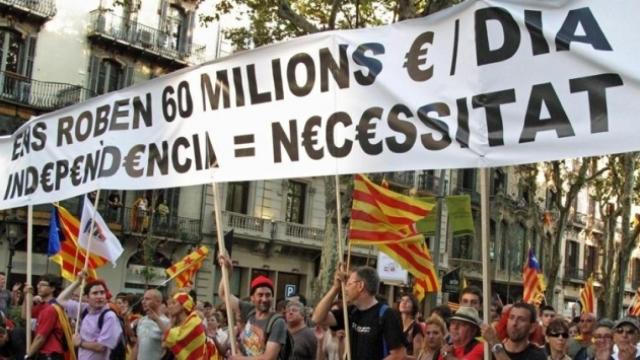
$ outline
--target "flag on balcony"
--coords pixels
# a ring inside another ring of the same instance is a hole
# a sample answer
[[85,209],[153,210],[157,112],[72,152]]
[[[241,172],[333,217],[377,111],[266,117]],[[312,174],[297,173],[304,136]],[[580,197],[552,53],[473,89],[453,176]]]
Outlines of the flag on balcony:
[[635,295],[629,308],[628,309],[628,316],[631,316],[640,317],[640,289],[639,287],[636,291]]
[[205,246],[201,246],[201,247],[192,252],[166,270],[167,275],[171,278],[175,278],[177,287],[180,288],[184,288],[192,285],[192,280],[195,275],[200,269],[204,260],[208,257],[209,249]]
[[587,280],[583,288],[581,289],[580,294],[581,313],[595,314],[595,294],[593,284],[593,276],[591,275]]
[[[100,214],[93,207],[88,197],[85,196],[81,221],[81,231],[78,237],[78,242],[82,248],[90,250],[91,253],[98,255],[106,259],[112,263],[115,268],[116,262],[124,251],[119,239],[113,234]],[[91,236],[91,246],[89,247],[89,239]],[[91,227],[93,221],[93,228]]]
[[[61,269],[61,276],[65,279],[72,282],[75,281],[77,274],[84,266],[86,251],[79,246],[77,239],[79,231],[79,221],[63,207],[58,205],[54,205],[51,212],[49,233],[48,254],[51,260],[59,265]],[[90,254],[88,264],[88,278],[93,279],[98,278],[95,269],[107,263],[107,260],[97,255]]]
[[376,185],[363,175],[355,175],[352,212],[349,234],[350,244],[358,244],[375,245],[413,275],[417,280],[417,293],[438,291],[439,283],[430,253],[424,243],[424,236],[417,231],[416,226],[417,221],[426,217],[433,208],[433,204],[429,204],[408,196],[397,193]]
[[458,195],[454,196],[447,196],[446,200],[447,202],[447,208],[453,236],[463,236],[468,235],[473,236],[475,233],[475,229],[471,209],[471,199],[469,195]]
[[528,259],[523,269],[523,302],[529,303],[540,304],[544,298],[544,292],[546,289],[546,285],[543,272],[532,248],[530,248],[528,254]]
[[424,218],[417,221],[416,226],[417,231],[427,237],[436,235],[436,229],[438,225],[437,223],[438,205],[437,201],[435,197],[422,197],[418,199],[431,205],[433,205],[432,211]]

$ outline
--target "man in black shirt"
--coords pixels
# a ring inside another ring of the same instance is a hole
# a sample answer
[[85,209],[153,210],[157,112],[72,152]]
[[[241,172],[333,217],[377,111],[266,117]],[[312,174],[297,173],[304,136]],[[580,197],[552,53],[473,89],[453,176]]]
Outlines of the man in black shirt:
[[327,325],[336,330],[344,329],[344,318],[341,310],[330,311],[331,304],[341,291],[341,284],[345,282],[345,292],[347,301],[351,304],[348,308],[348,314],[351,356],[353,360],[359,360],[404,359],[406,354],[403,337],[400,317],[385,304],[378,302],[375,296],[380,282],[375,269],[365,266],[354,270],[348,277],[341,266],[336,272],[333,286],[317,305],[313,314],[313,321],[319,325]]
[[502,342],[499,341],[494,328],[490,325],[484,324],[482,328],[482,334],[485,340],[489,343],[489,347],[496,360],[545,360],[546,356],[543,350],[534,344],[529,342],[529,335],[533,332],[536,321],[536,311],[532,304],[521,303],[514,304],[510,312],[507,324],[507,338]]

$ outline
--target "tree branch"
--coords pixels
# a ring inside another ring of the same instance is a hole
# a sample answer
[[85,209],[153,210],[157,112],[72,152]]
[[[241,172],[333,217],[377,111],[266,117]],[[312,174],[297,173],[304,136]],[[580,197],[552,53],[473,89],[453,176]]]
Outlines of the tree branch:
[[416,12],[416,8],[413,0],[398,0],[398,21],[402,21],[408,19],[410,19],[416,17],[417,13]]
[[333,0],[329,19],[328,24],[329,29],[331,30],[335,29],[335,23],[337,15],[337,13],[342,4],[342,0]]
[[278,16],[283,19],[288,21],[302,31],[307,34],[319,32],[319,29],[314,25],[298,14],[292,9],[288,0],[279,0],[278,11]]

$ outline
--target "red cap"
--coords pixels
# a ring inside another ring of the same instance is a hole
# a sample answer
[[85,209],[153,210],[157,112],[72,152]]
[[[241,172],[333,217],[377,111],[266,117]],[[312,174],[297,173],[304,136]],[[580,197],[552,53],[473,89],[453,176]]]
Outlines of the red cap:
[[251,293],[253,293],[257,287],[266,287],[270,288],[273,293],[273,284],[272,280],[265,276],[261,275],[252,280],[251,285]]

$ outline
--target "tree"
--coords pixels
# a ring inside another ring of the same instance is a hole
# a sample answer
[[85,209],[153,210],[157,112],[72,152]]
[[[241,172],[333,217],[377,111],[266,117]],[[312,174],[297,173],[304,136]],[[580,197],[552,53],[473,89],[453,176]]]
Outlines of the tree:
[[[542,189],[547,192],[547,207],[529,206],[528,210],[530,218],[535,219],[534,223],[538,234],[541,234],[542,244],[540,257],[544,259],[542,266],[547,283],[547,289],[545,295],[547,303],[555,303],[555,290],[562,261],[562,246],[565,234],[571,215],[575,212],[574,205],[580,191],[589,183],[595,180],[607,170],[606,166],[598,166],[598,158],[581,158],[518,166],[517,171],[520,176],[520,185],[524,189],[523,193],[528,194],[525,200],[529,204],[540,204],[544,198],[537,198]],[[545,182],[540,187],[538,181],[540,173],[544,176]]]
[[[599,269],[602,279],[607,279],[606,282],[615,286],[605,286],[603,291],[600,295],[600,303],[604,308],[604,316],[613,319],[620,318],[624,296],[624,287],[632,251],[636,245],[640,231],[640,222],[636,221],[630,226],[632,203],[638,203],[639,198],[638,193],[640,187],[637,168],[640,163],[640,153],[627,153],[608,157],[608,170],[606,175],[596,180],[593,187],[592,196],[598,202],[601,216],[604,222],[604,233],[601,249],[601,261]],[[619,242],[616,238],[619,233]]]
[[[460,1],[454,0],[424,0],[420,1],[404,0],[389,1],[381,0],[357,0],[353,1],[335,0],[266,0],[262,1],[250,0],[221,0],[216,4],[214,16],[201,18],[202,22],[218,19],[223,15],[234,13],[238,16],[250,20],[248,28],[242,27],[227,29],[223,32],[236,49],[246,49],[317,32],[338,29],[349,29],[375,26],[420,16],[425,16]],[[325,228],[321,259],[321,271],[313,293],[316,299],[323,295],[331,285],[339,255],[336,250],[337,228],[335,181],[334,177],[325,177]],[[350,204],[350,198],[343,197],[341,206],[344,215]]]

